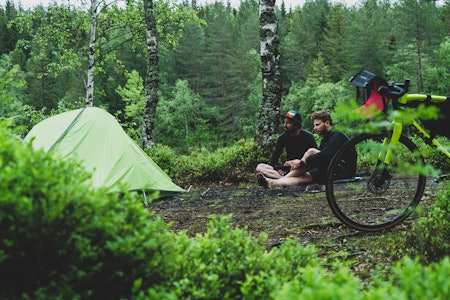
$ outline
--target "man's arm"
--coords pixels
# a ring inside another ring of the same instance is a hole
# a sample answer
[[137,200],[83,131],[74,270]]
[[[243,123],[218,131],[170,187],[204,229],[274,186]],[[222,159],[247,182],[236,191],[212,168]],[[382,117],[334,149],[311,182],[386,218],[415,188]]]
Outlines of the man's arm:
[[284,144],[282,140],[282,136],[278,137],[274,151],[270,160],[270,165],[274,167],[278,165],[279,165],[279,159],[282,153],[284,146]]

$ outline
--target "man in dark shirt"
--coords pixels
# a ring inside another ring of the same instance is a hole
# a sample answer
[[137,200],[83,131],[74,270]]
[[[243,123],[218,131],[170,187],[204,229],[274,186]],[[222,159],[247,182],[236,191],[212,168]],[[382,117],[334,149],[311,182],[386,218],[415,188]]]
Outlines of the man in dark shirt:
[[302,119],[300,114],[294,110],[287,111],[284,121],[284,133],[279,136],[277,140],[276,145],[269,164],[261,163],[256,167],[256,175],[261,174],[268,178],[278,179],[290,171],[290,166],[285,164],[280,166],[279,161],[280,157],[284,149],[286,150],[286,158],[288,162],[295,159],[300,159],[309,148],[317,148],[317,145],[313,135],[308,131],[302,129]]
[[[291,167],[291,171],[282,178],[278,179],[274,179],[261,176],[258,177],[258,182],[263,186],[267,188],[274,186],[295,186],[301,184],[317,183],[324,184],[327,170],[329,164],[334,155],[349,139],[344,133],[337,131],[332,131],[332,118],[328,111],[321,110],[315,112],[311,115],[311,119],[314,125],[315,132],[322,137],[319,149],[312,148],[307,150],[301,159],[294,159],[285,163]],[[356,153],[349,153],[349,161],[356,160]],[[353,171],[349,169],[349,174]]]

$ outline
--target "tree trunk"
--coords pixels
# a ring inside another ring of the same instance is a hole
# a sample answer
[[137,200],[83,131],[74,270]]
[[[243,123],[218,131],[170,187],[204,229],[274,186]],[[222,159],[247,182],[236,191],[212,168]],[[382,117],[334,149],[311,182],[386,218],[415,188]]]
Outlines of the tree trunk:
[[86,107],[93,107],[94,81],[94,76],[95,60],[94,56],[95,52],[96,34],[97,21],[99,5],[97,0],[91,0],[90,14],[91,22],[91,27],[89,43],[88,56],[88,67],[86,89]]
[[260,30],[260,51],[261,61],[262,83],[262,104],[259,116],[259,121],[255,138],[255,142],[262,147],[269,146],[278,135],[277,130],[280,123],[281,88],[280,59],[279,47],[278,26],[275,11],[275,0],[260,0],[259,12]]
[[156,109],[158,102],[158,87],[159,83],[158,78],[158,73],[159,73],[157,40],[156,23],[154,15],[154,5],[153,0],[144,0],[144,18],[146,26],[147,60],[147,71],[145,79],[145,94],[146,102],[144,110],[143,121],[142,146],[144,149],[148,148],[152,148],[155,144],[153,136],[154,124],[156,117]]

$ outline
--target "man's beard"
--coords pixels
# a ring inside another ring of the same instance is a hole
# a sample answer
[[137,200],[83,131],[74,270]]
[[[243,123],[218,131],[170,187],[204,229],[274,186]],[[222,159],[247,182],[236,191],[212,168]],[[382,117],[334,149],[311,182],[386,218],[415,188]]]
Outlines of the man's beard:
[[292,129],[285,128],[285,132],[289,134],[293,134],[297,132],[295,131],[298,129],[294,128],[290,128]]

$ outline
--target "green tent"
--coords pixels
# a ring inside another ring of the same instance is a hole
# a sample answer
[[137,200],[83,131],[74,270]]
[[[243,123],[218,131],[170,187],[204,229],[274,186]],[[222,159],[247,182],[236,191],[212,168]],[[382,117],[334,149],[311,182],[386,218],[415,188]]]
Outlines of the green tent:
[[42,121],[32,128],[25,138],[25,141],[32,141],[34,148],[54,152],[64,159],[74,157],[81,161],[86,170],[91,172],[94,187],[102,187],[107,188],[109,192],[119,191],[122,184],[127,190],[136,191],[160,191],[161,195],[171,194],[186,191],[174,184],[165,172],[128,136],[114,117],[103,109],[92,107],[65,112],[51,117]]

